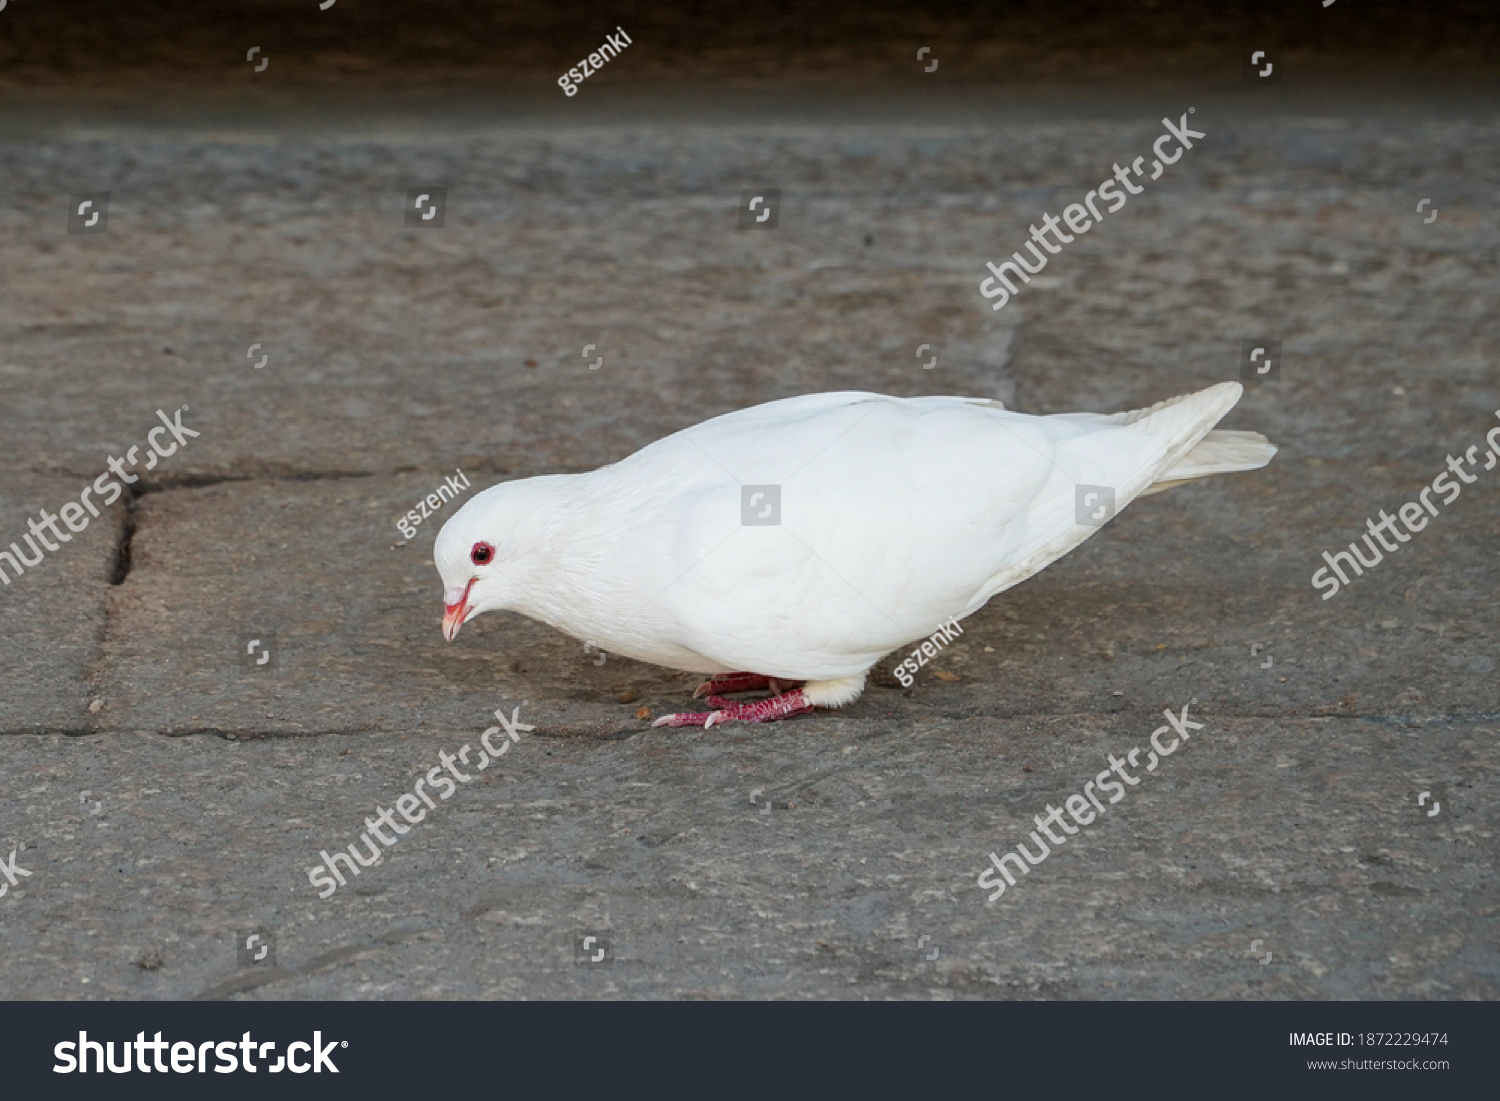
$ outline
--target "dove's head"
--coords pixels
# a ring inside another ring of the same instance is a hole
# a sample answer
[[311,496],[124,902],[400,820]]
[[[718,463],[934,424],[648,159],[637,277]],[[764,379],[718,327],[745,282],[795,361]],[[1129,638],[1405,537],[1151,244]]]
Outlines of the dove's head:
[[554,476],[525,479],[493,486],[468,501],[441,529],[434,544],[434,561],[444,588],[443,636],[449,641],[454,640],[463,624],[485,612],[513,608],[523,595],[519,580],[533,575],[533,568],[547,545],[557,498]]

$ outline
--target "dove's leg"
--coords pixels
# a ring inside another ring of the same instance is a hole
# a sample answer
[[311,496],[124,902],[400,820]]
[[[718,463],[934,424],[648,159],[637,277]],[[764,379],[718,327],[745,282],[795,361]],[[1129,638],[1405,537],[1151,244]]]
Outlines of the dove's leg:
[[838,707],[850,702],[862,693],[866,675],[861,673],[854,676],[835,680],[811,682],[794,690],[750,703],[736,704],[726,700],[711,700],[718,709],[712,712],[664,714],[652,726],[702,726],[706,729],[724,722],[769,722],[811,711],[818,707]]
[[758,674],[746,672],[736,672],[714,677],[699,686],[694,692],[694,699],[706,696],[770,688],[771,678]]
[[735,707],[734,701],[725,700],[719,693],[735,693],[768,688],[773,694],[779,695],[788,689],[802,687],[804,682],[797,680],[785,680],[752,673],[732,673],[701,684],[694,692],[694,699],[706,696],[709,703],[716,708]]
[[813,710],[813,706],[801,688],[785,693],[745,704],[734,704],[724,701],[728,705],[711,712],[679,713],[664,715],[653,723],[654,727],[702,726],[706,729],[719,724],[732,721],[760,723],[774,721]]

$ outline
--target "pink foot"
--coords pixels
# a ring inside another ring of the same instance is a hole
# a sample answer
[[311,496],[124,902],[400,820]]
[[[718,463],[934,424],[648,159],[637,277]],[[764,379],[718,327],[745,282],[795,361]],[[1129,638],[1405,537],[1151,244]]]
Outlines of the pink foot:
[[736,672],[713,678],[697,687],[694,693],[694,699],[724,693],[735,693],[769,688],[778,695],[784,689],[790,687],[800,687],[803,682],[787,680],[780,681],[763,675],[745,672]]
[[721,723],[734,721],[760,723],[773,721],[814,710],[814,706],[808,700],[801,688],[783,694],[746,704],[733,704],[728,701],[719,701],[725,705],[712,712],[678,713],[664,715],[653,723],[653,727],[701,726],[707,729]]

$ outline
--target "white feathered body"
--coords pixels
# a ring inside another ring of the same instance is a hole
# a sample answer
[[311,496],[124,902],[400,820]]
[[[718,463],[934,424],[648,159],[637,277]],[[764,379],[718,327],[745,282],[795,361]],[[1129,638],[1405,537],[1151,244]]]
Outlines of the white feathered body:
[[861,675],[881,657],[976,611],[992,596],[1037,572],[1099,530],[1077,520],[1078,485],[1112,487],[1117,513],[1143,492],[1209,474],[1262,467],[1276,450],[1255,433],[1209,431],[1240,397],[1240,384],[1226,383],[1134,413],[1031,416],[1008,411],[995,402],[957,397],[896,398],[868,393],[828,393],[781,400],[715,418],[651,444],[622,461],[587,474],[551,476],[497,485],[466,504],[464,512],[498,504],[526,519],[527,533],[498,559],[519,593],[510,607],[611,653],[702,674],[745,670],[791,680],[834,681]]

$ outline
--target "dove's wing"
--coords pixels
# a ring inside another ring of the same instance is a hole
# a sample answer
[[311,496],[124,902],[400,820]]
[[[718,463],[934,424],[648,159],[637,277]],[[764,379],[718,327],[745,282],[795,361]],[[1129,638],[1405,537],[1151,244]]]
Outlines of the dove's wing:
[[591,475],[590,493],[611,516],[609,564],[600,591],[630,589],[607,613],[618,652],[687,669],[744,669],[787,678],[824,680],[853,675],[898,646],[927,635],[948,618],[972,613],[994,594],[1036,572],[1099,530],[1078,522],[1078,485],[1110,487],[1118,511],[1185,456],[1240,396],[1239,384],[1228,383],[1130,414],[1034,417],[1008,412],[993,402],[955,397],[899,399],[870,394],[822,394],[776,402],[706,421]]

